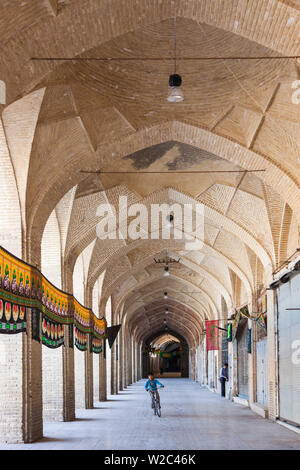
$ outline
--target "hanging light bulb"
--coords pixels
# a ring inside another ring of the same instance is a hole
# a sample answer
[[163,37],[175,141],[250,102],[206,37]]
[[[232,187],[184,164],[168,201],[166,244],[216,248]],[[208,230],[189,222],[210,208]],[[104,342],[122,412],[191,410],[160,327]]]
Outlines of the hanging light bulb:
[[168,314],[168,307],[165,308],[165,313]]
[[176,74],[172,74],[169,78],[169,91],[167,99],[170,102],[180,102],[184,100],[183,92],[180,88],[182,81],[182,79],[180,75]]
[[163,276],[166,277],[170,275],[169,273],[169,269],[168,266],[165,266],[164,268],[164,272]]
[[165,318],[164,320],[164,324],[168,323],[167,322]]
[[164,298],[165,300],[168,299],[168,295],[167,292],[164,292]]
[[176,73],[176,20],[176,16],[174,19],[174,74],[171,74],[169,78],[169,91],[167,99],[170,102],[180,102],[184,100],[183,92],[180,88],[180,87],[182,83],[182,79],[180,75]]

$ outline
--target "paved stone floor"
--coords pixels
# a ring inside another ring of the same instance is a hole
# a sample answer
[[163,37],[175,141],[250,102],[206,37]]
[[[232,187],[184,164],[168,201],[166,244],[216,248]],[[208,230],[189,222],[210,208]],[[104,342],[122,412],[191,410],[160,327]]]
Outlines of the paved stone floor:
[[300,449],[300,435],[268,420],[259,417],[249,409],[221,398],[187,379],[163,379],[166,388],[161,391],[162,418],[153,416],[148,396],[144,390],[144,380],[132,385],[118,395],[109,397],[106,403],[95,403],[95,410],[80,410],[76,413],[78,418],[75,422],[65,423],[45,423],[44,428],[45,439],[37,443],[24,445],[1,445],[0,449],[47,449],[51,450],[66,449],[142,449],[149,450],[168,449],[172,450],[197,449]]

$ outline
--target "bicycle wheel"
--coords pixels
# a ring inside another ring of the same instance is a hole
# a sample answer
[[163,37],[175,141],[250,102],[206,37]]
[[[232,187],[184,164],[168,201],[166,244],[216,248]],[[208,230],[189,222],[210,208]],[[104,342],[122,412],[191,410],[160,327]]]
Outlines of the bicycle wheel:
[[156,416],[161,417],[161,409],[158,403],[157,404],[156,408],[157,414],[158,415]]

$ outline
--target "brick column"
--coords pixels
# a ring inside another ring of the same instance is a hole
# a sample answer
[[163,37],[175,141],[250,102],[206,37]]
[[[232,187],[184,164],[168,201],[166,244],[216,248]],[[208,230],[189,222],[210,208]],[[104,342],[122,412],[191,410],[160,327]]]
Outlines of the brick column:
[[133,364],[132,357],[132,342],[131,337],[129,337],[128,344],[128,385],[131,385],[133,381],[132,378],[132,369],[133,371],[132,362]]
[[111,349],[111,392],[110,392],[112,395],[116,394],[116,343],[115,341]]
[[93,354],[93,397],[94,403],[99,401],[100,391],[100,355],[98,354]]
[[267,332],[268,338],[267,342],[268,354],[268,410],[269,418],[275,421],[278,415],[278,369],[277,346],[277,302],[276,298],[277,294],[276,291],[268,290],[267,293]]
[[123,333],[121,328],[119,339],[118,357],[118,361],[119,379],[119,390],[122,391],[124,387],[124,366],[123,359],[124,361],[123,348]]
[[[43,414],[42,391],[42,343],[32,339],[32,312],[31,308],[26,308],[27,326],[27,335],[22,333],[23,339],[23,387],[24,391],[23,398],[23,405],[24,421],[23,436],[24,442],[33,442],[43,437]],[[20,402],[22,402],[22,395],[20,390],[15,394],[18,394]],[[19,362],[20,371],[22,370],[21,361],[21,357],[16,358]],[[10,402],[9,397],[6,392],[6,402]],[[11,341],[17,341],[13,337]],[[16,415],[18,415],[18,406]],[[11,416],[15,414],[13,412]]]
[[88,409],[93,409],[94,405],[93,404],[93,354],[91,351],[91,343],[92,339],[90,334],[88,334],[87,339],[87,350],[84,352],[85,356],[85,408]]
[[119,338],[118,336],[115,342],[115,393],[118,394],[119,388]]
[[103,350],[101,354],[100,355],[100,365],[99,386],[99,401],[106,401],[107,397],[106,373],[106,361],[105,354],[106,340],[103,340]]
[[73,325],[65,325],[65,339],[62,352],[63,354],[63,421],[71,421],[75,420],[75,382],[74,359],[74,346],[70,345],[70,328],[73,328]]

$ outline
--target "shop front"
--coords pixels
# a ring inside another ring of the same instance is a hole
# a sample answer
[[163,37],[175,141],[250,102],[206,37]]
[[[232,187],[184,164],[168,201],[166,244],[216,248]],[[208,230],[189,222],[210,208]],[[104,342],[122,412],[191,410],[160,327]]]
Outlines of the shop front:
[[279,286],[277,290],[278,316],[278,370],[279,392],[279,419],[300,427],[300,273],[292,276]]

